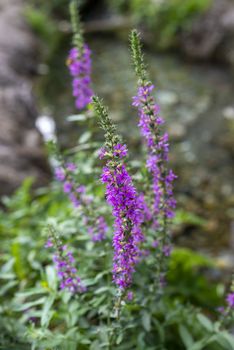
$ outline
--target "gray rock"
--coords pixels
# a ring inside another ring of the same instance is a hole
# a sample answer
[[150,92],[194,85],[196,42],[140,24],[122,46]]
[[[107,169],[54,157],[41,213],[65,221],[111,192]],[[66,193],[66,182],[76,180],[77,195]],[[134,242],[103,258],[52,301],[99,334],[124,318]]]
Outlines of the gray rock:
[[43,147],[42,138],[35,126],[35,122],[37,115],[34,98],[32,92],[32,79],[37,67],[38,47],[37,41],[31,32],[24,20],[23,11],[24,0],[0,0],[0,126],[0,195],[12,193],[21,183],[26,177],[31,176],[35,178],[35,185],[43,185],[48,181],[50,173]]

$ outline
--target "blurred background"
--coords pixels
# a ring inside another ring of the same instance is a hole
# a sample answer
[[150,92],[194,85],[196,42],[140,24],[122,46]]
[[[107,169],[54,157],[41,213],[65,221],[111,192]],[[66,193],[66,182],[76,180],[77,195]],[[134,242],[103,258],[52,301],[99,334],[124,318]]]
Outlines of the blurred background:
[[[94,90],[108,102],[111,115],[128,144],[134,159],[139,160],[139,136],[136,111],[131,107],[131,99],[136,91],[135,77],[131,65],[128,43],[129,31],[136,26],[141,32],[151,78],[157,89],[156,97],[166,120],[171,142],[171,164],[178,177],[175,190],[178,202],[177,225],[173,233],[175,242],[181,246],[191,247],[217,257],[222,266],[234,266],[233,254],[234,242],[234,171],[234,1],[228,0],[82,0],[81,5],[81,16],[83,21],[86,40],[92,49]],[[11,195],[27,176],[33,176],[37,187],[47,185],[52,178],[43,140],[52,137],[55,133],[62,148],[74,146],[84,130],[67,121],[67,117],[76,113],[71,92],[71,82],[65,62],[71,43],[71,28],[69,22],[68,0],[0,0],[0,174],[0,195]]]

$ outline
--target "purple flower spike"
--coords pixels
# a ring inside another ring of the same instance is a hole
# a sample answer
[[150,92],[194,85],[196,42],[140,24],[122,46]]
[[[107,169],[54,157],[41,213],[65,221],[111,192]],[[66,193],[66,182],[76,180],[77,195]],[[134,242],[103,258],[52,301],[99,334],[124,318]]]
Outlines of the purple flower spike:
[[234,308],[234,292],[232,292],[228,294],[226,300],[230,308]]
[[71,75],[73,79],[73,95],[75,98],[75,104],[77,109],[79,110],[83,109],[91,102],[91,98],[93,94],[91,87],[91,81],[90,77],[91,71],[91,52],[87,45],[84,45],[83,51],[80,53],[77,48],[74,48],[70,51],[67,62],[69,69]]
[[56,269],[60,284],[59,284],[61,289],[65,289],[72,293],[72,294],[81,293],[86,291],[86,287],[82,284],[79,276],[77,276],[77,270],[74,266],[75,260],[71,252],[67,250],[67,245],[60,245],[57,241],[57,245],[53,244],[52,240],[50,238],[45,246],[48,248],[56,246],[57,250],[53,257],[53,261],[55,265],[55,269]]
[[[140,254],[139,243],[143,241],[144,239],[141,228],[143,217],[140,204],[139,197],[133,185],[132,180],[125,167],[125,165],[120,163],[113,168],[108,161],[107,166],[103,168],[103,172],[101,178],[102,182],[106,184],[106,195],[107,201],[112,207],[112,213],[115,218],[114,227],[113,245],[114,249],[113,268],[113,279],[116,285],[122,290],[128,288],[132,282],[132,275],[135,270],[135,265],[139,260]],[[123,145],[118,145],[117,151],[125,153],[126,149]]]
[[62,168],[58,168],[55,173],[56,177],[59,181],[63,183],[63,190],[68,196],[74,207],[75,208],[79,208],[83,216],[83,221],[87,227],[88,232],[91,237],[92,241],[96,242],[104,240],[106,238],[106,234],[108,230],[108,227],[104,218],[104,217],[96,215],[95,218],[91,217],[89,213],[90,209],[89,210],[90,206],[93,201],[93,197],[86,194],[86,186],[82,185],[77,186],[74,177],[73,173],[76,169],[76,165],[73,163],[68,163]]
[[167,133],[162,133],[160,127],[164,122],[163,118],[159,116],[160,108],[156,103],[151,93],[155,87],[149,83],[146,83],[138,88],[137,96],[133,97],[133,105],[138,108],[139,118],[139,126],[143,137],[147,145],[149,154],[146,165],[148,171],[152,174],[153,182],[152,187],[154,195],[154,204],[153,213],[157,216],[160,214],[167,219],[171,219],[174,215],[174,210],[176,205],[176,201],[173,197],[173,188],[172,183],[176,177],[171,170],[167,170],[168,154],[169,150],[168,135]]

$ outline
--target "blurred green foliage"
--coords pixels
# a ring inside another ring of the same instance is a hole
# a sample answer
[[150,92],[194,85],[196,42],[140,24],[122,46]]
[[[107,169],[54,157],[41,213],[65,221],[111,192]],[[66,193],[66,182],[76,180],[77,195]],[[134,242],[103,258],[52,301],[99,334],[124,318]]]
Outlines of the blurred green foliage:
[[[107,341],[109,312],[116,289],[111,282],[111,233],[106,242],[92,243],[80,221],[79,213],[75,212],[66,197],[61,191],[58,184],[52,182],[51,187],[32,191],[32,180],[28,178],[13,197],[3,199],[6,210],[0,212],[1,259],[0,286],[0,326],[1,332],[0,343],[9,349],[14,345],[19,349],[28,349],[27,343],[32,345],[31,349],[59,349],[63,350],[78,349],[105,349]],[[146,264],[139,264],[138,273],[142,278],[135,280],[133,288],[135,295],[134,301],[127,304],[121,317],[120,326],[116,326],[119,344],[116,349],[190,349],[230,350],[231,337],[225,332],[218,332],[215,325],[204,314],[197,314],[197,308],[204,310],[215,317],[216,307],[222,303],[222,288],[209,282],[204,271],[215,268],[214,263],[209,259],[188,249],[176,248],[172,254],[165,296],[159,301],[155,300],[153,290],[153,275],[150,269],[153,259],[153,254],[146,260]],[[78,262],[78,272],[88,287],[88,292],[75,298],[65,291],[58,291],[58,282],[55,270],[51,263],[51,253],[43,247],[47,238],[43,227],[49,222],[55,224],[61,234],[62,239],[70,245]],[[81,180],[90,184],[92,172],[94,156],[84,162],[85,154],[80,151],[78,163],[83,165]],[[94,184],[96,195],[103,197],[102,188]],[[220,342],[227,345],[220,348]],[[206,347],[200,345],[208,343]]]
[[113,7],[119,11],[133,16],[133,18],[137,23],[150,30],[151,36],[153,35],[152,46],[163,49],[176,46],[177,34],[182,30],[187,30],[196,16],[206,10],[211,3],[211,0],[151,0],[147,1],[141,0],[110,0]]
[[[151,0],[147,1],[141,0],[105,0],[106,8],[111,8],[121,13],[130,15],[136,25],[140,25],[149,30],[151,43],[152,48],[165,49],[177,46],[178,34],[182,31],[187,31],[196,17],[208,9],[212,5],[212,0]],[[53,39],[51,34],[56,32],[55,28],[58,28],[58,24],[60,20],[69,20],[68,5],[68,1],[64,0],[56,0],[48,2],[42,0],[38,1],[34,0],[30,0],[26,14],[30,24],[43,38],[50,39],[50,42],[53,46],[53,40],[56,40],[56,34]],[[87,6],[87,1],[83,0],[79,0],[79,6]],[[50,24],[54,21],[53,25]]]

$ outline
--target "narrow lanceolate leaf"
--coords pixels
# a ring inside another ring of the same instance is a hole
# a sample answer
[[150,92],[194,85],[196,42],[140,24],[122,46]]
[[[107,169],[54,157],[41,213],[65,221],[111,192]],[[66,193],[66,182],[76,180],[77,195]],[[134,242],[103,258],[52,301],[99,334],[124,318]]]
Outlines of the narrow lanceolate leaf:
[[41,326],[43,327],[47,327],[52,316],[54,312],[55,311],[51,310],[53,304],[55,300],[55,295],[51,294],[46,300],[44,304],[43,311],[42,309],[41,322]]

